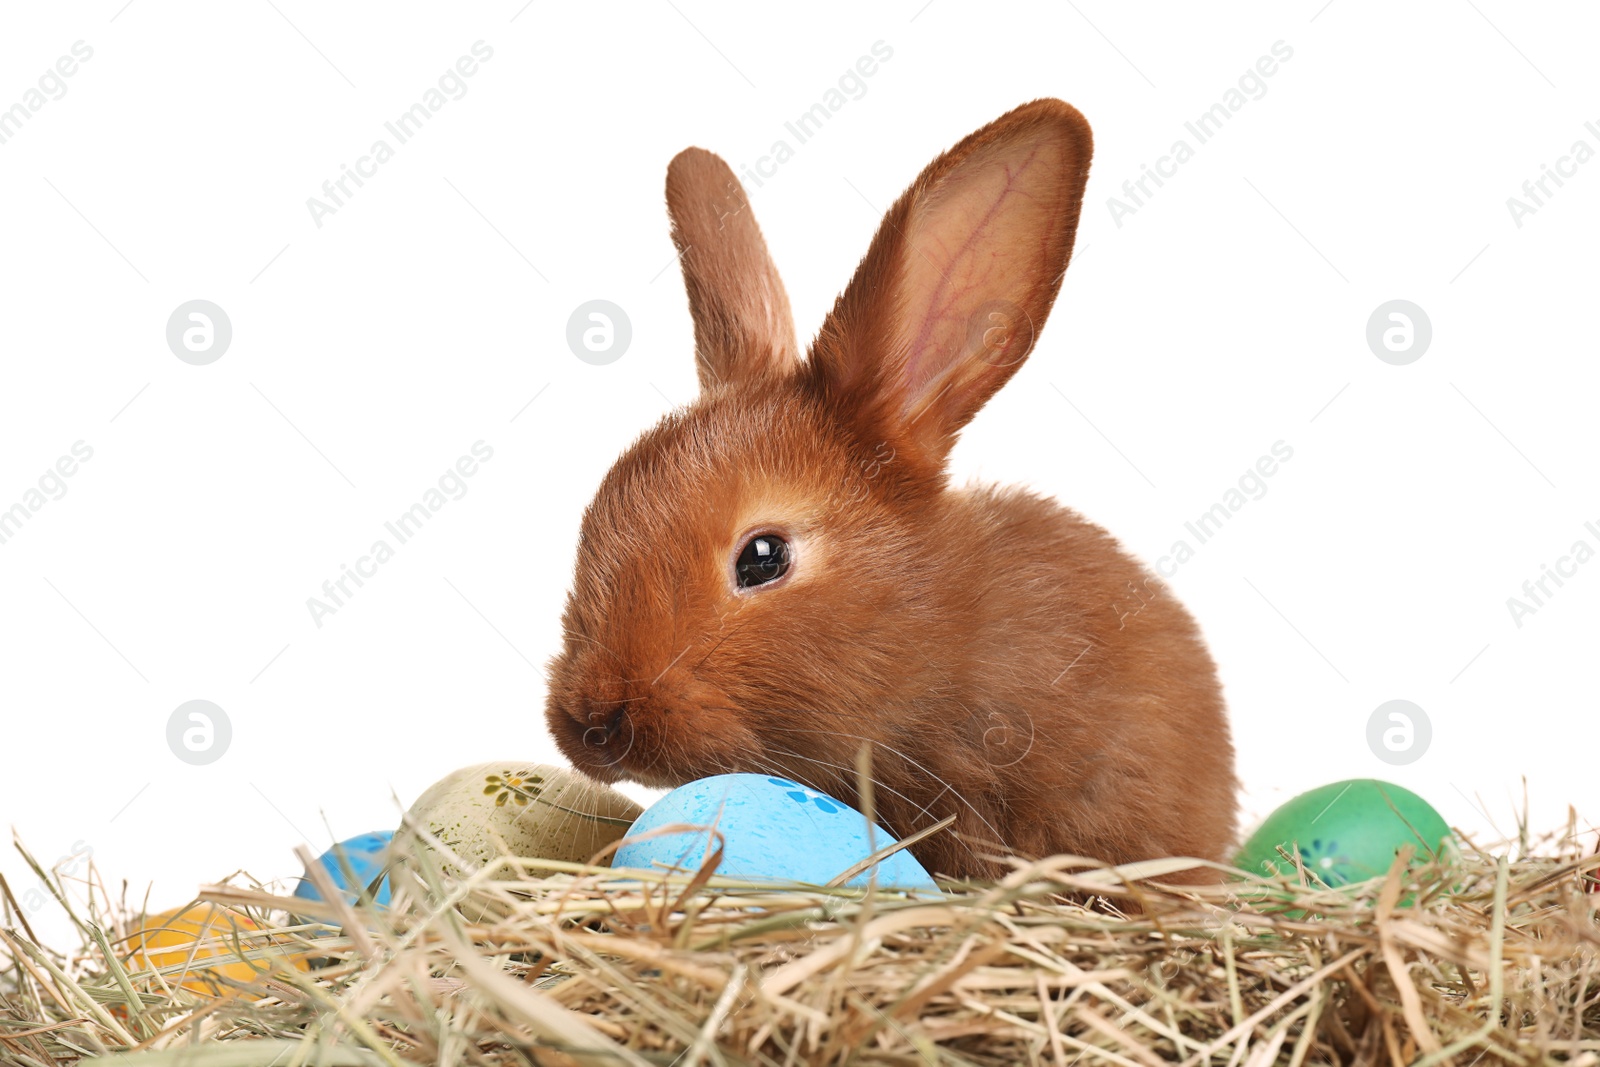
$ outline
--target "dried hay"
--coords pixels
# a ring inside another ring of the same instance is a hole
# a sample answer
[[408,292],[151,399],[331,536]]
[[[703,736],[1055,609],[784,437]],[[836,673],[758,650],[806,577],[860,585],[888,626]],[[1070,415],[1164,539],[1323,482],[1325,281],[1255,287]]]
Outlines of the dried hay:
[[630,872],[509,858],[457,882],[442,878],[430,853],[414,851],[388,911],[304,904],[237,877],[198,896],[255,922],[199,948],[254,962],[260,977],[247,985],[219,979],[214,997],[180,987],[204,962],[134,971],[126,944],[140,910],[112,900],[94,873],[82,904],[34,864],[82,934],[82,946],[65,954],[39,944],[7,886],[0,940],[0,1062],[35,1067],[74,1063],[243,1067],[247,1065],[558,1064],[1109,1064],[1136,1067],[1172,1062],[1251,1067],[1268,1064],[1600,1064],[1600,896],[1593,892],[1600,856],[1582,856],[1571,828],[1534,847],[1526,840],[1498,855],[1468,845],[1454,868],[1393,866],[1386,879],[1330,890],[1287,856],[1282,878],[1238,878],[1214,889],[1163,889],[1129,877],[1158,878],[1185,864],[1170,860],[1116,871],[1067,857],[1020,864],[999,884],[955,886],[942,895],[759,886],[702,873]]

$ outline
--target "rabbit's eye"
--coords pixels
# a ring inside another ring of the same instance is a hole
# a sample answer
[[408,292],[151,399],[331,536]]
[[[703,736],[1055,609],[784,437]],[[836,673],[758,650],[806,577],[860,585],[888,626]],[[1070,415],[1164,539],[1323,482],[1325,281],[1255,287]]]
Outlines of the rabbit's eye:
[[740,588],[748,588],[769,583],[780,578],[788,571],[790,563],[789,543],[774,535],[766,534],[751,539],[740,553],[735,565],[735,572]]

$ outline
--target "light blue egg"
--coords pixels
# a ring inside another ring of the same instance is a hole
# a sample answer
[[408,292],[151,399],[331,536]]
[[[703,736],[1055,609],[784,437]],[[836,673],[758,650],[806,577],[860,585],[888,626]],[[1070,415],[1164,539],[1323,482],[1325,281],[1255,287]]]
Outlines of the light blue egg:
[[[651,806],[630,828],[628,838],[612,860],[615,867],[648,869],[660,866],[697,870],[715,845],[707,832],[669,834],[638,841],[637,836],[673,824],[716,827],[723,836],[725,852],[717,874],[745,880],[825,884],[896,839],[880,827],[873,826],[870,842],[866,817],[840,801],[786,779],[757,774],[728,774],[701,779],[677,788]],[[878,886],[905,889],[937,889],[929,874],[907,850],[901,850],[875,866]],[[866,887],[874,874],[871,867],[846,883],[853,887]]]
[[[367,887],[388,862],[386,852],[394,835],[393,831],[381,831],[360,835],[339,843],[319,857],[317,862],[324,868],[334,885],[342,891],[346,900],[353,904],[358,898],[359,892]],[[310,878],[302,878],[293,894],[301,899],[320,900],[321,896]],[[374,897],[380,907],[390,903],[389,879],[385,878]],[[347,868],[354,877],[354,885],[347,876]]]

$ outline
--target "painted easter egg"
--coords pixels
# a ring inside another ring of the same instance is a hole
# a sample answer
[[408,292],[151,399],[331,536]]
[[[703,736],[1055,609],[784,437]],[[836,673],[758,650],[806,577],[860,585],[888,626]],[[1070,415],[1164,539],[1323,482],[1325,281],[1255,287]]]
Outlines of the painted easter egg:
[[1235,860],[1235,865],[1256,874],[1293,873],[1293,866],[1276,852],[1279,845],[1292,857],[1297,851],[1306,870],[1333,888],[1386,874],[1401,846],[1412,844],[1418,863],[1458,854],[1450,827],[1430,804],[1405,788],[1373,778],[1337,782],[1305,792],[1282,805],[1253,833]]
[[[716,874],[745,880],[794,882],[825,885],[896,838],[841,801],[786,779],[759,774],[730,774],[705,778],[677,788],[651,806],[631,828],[614,861],[614,867],[699,869],[717,843],[709,830],[640,837],[650,831],[675,824],[714,828],[722,834],[724,853]],[[902,849],[876,865],[876,883],[882,887],[937,889],[929,874],[908,851]],[[845,884],[865,887],[874,874],[869,868]]]
[[[388,848],[394,835],[393,831],[377,831],[350,838],[333,846],[316,861],[325,871],[335,887],[341,891],[346,901],[353,904],[383,870],[388,861]],[[321,894],[308,876],[299,881],[293,896],[308,900],[322,900]],[[390,882],[385,878],[380,884],[375,895],[376,905],[385,906],[390,902]]]
[[[239,949],[251,951],[264,947],[260,937],[242,938],[262,928],[244,916],[207,903],[197,903],[144,918],[127,940],[130,970],[183,968],[164,976],[166,983],[199,993],[217,995],[228,991],[230,983],[247,984],[265,975],[272,967],[271,959],[259,958],[253,962],[240,958]],[[304,960],[296,958],[295,964],[304,968]]]
[[[473,869],[504,855],[585,863],[622,836],[643,810],[628,797],[569,768],[526,762],[504,761],[461,768],[429,787],[408,810],[408,819],[429,832]],[[464,873],[443,862],[442,869],[457,877]]]

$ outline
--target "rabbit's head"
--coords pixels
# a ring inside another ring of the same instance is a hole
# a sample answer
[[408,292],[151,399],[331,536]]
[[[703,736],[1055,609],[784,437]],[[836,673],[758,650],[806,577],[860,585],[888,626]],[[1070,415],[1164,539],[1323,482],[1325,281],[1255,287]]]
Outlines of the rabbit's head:
[[591,776],[669,786],[731,770],[806,776],[805,765],[848,767],[862,739],[905,741],[894,713],[919,686],[940,686],[920,648],[930,629],[947,630],[961,601],[952,544],[971,544],[971,530],[953,539],[944,465],[957,433],[1026,359],[1053,303],[1071,251],[1091,153],[1090,129],[1075,108],[1056,100],[1037,100],[999,118],[936,159],[890,209],[854,277],[802,359],[785,293],[739,183],[719,157],[695,148],[681,153],[668,168],[667,199],[693,316],[700,397],[644,434],[607,475],[584,518],[562,649],[551,665],[547,719],[562,752]]

